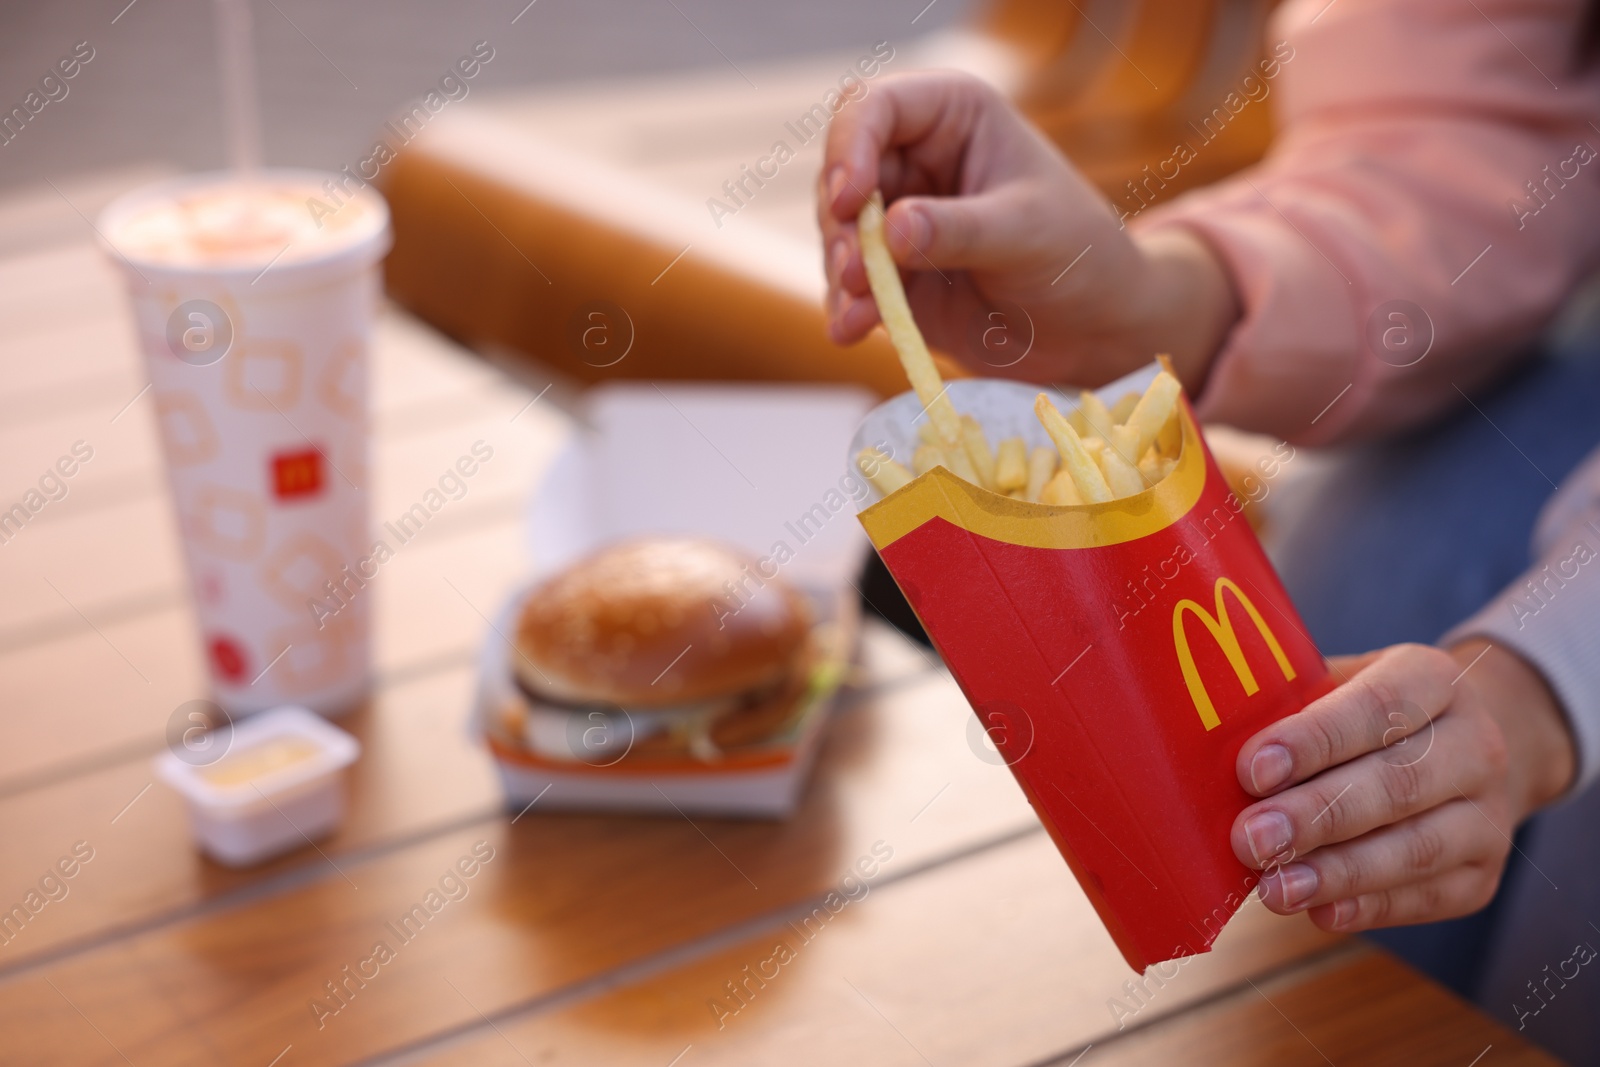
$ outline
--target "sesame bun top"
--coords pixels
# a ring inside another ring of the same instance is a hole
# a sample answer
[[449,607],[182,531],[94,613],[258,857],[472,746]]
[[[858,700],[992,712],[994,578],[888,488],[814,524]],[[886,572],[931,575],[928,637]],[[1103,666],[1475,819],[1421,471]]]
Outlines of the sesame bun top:
[[604,548],[553,576],[529,592],[517,625],[512,665],[522,686],[553,702],[568,704],[609,703],[631,710],[663,709],[728,696],[782,681],[796,666],[808,644],[811,619],[806,600],[779,577],[763,577],[753,558],[711,541],[677,537],[632,540]]

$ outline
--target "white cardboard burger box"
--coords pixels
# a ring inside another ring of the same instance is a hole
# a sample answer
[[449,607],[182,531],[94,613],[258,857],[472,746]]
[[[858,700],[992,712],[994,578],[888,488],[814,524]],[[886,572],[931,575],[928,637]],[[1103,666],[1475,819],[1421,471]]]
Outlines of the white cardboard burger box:
[[[845,446],[876,399],[863,390],[845,387],[623,382],[596,387],[587,395],[586,418],[533,496],[528,526],[534,574],[501,608],[481,656],[475,727],[481,738],[491,740],[491,717],[511,706],[531,710],[521,741],[538,754],[516,758],[491,746],[509,806],[551,808],[783,817],[797,806],[833,698],[854,651],[860,616],[852,581],[870,547],[853,516],[868,485],[841,461]],[[643,717],[540,715],[516,686],[511,669],[511,635],[526,592],[549,574],[606,544],[638,536],[674,535],[709,537],[747,552],[768,579],[774,572],[810,598],[824,661],[795,721],[760,752],[685,766],[641,766],[627,759],[627,746],[643,726]]]

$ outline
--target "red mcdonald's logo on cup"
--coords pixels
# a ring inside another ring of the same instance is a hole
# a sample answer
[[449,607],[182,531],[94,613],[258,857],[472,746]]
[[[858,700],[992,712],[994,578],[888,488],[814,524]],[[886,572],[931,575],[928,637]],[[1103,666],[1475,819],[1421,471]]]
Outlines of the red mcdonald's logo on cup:
[[276,497],[285,500],[319,495],[323,484],[321,453],[314,447],[303,450],[277,453],[271,457],[273,491]]
[[1260,688],[1245,656],[1228,609],[1225,592],[1230,593],[1247,614],[1264,640],[1286,681],[1294,680],[1296,673],[1275,636],[1253,603],[1231,579],[1219,576],[1215,582],[1215,616],[1193,600],[1183,599],[1175,606],[1173,614],[1173,637],[1180,667],[1193,703],[1206,730],[1210,731],[1221,723],[1195,662],[1185,625],[1185,613],[1193,613],[1204,625],[1223,652],[1247,696],[1255,695]]

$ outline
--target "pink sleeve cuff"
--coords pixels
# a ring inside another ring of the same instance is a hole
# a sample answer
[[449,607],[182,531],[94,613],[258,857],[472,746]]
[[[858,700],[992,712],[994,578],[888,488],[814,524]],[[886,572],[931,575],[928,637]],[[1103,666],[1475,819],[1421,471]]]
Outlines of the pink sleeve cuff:
[[1349,396],[1356,379],[1361,338],[1354,333],[1353,287],[1337,267],[1314,248],[1252,188],[1237,189],[1234,181],[1203,205],[1186,200],[1187,211],[1169,218],[1159,215],[1137,228],[1183,227],[1202,239],[1226,265],[1244,310],[1215,359],[1195,407],[1201,419],[1274,435],[1301,444],[1318,444],[1335,438],[1356,406]]

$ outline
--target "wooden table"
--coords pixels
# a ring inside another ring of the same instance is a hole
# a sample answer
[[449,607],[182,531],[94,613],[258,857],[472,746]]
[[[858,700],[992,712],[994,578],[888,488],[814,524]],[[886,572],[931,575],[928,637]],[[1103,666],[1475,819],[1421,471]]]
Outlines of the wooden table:
[[[333,838],[247,873],[222,870],[192,851],[179,801],[150,771],[170,713],[205,691],[143,381],[117,282],[91,245],[78,239],[0,258],[0,493],[7,505],[77,439],[95,452],[69,490],[0,550],[0,907],[18,902],[77,841],[94,850],[76,878],[0,948],[0,1062],[32,1065],[413,1063],[702,1065],[767,1063],[982,1064],[1242,1063],[1495,1065],[1551,1062],[1479,1014],[1375,951],[1249,906],[1212,952],[1142,994],[1005,770],[968,749],[966,706],[946,673],[924,653],[887,629],[870,627],[801,812],[787,823],[504,813],[486,756],[463,726],[483,619],[523,568],[521,512],[527,491],[568,431],[568,418],[547,401],[510,420],[533,394],[396,313],[386,313],[375,341],[376,509],[392,513],[478,436],[497,448],[468,495],[390,562],[376,587],[380,684],[370,707],[343,723],[363,740],[347,823]],[[456,899],[364,983],[347,973],[455,860],[476,847],[494,856]],[[824,919],[815,912],[854,862],[876,849],[891,854],[866,892]],[[782,940],[791,955],[768,980],[749,978]]]

